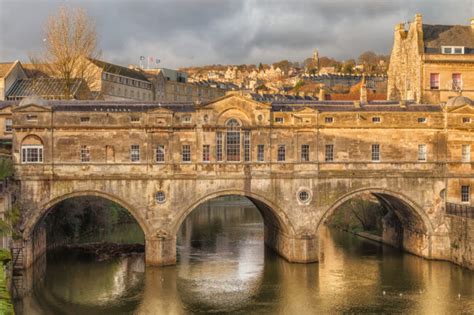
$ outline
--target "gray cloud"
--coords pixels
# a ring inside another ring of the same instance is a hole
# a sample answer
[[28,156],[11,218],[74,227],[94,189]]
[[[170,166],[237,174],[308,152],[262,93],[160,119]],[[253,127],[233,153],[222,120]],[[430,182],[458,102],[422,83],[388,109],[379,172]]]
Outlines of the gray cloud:
[[444,0],[352,0],[291,1],[273,0],[177,0],[173,1],[139,0],[106,0],[102,1],[56,0],[0,0],[0,61],[18,59],[27,61],[29,52],[40,49],[42,42],[43,26],[49,16],[61,6],[83,7],[96,22],[104,59],[121,64],[137,63],[139,55],[151,55],[162,59],[162,66],[173,67],[219,63],[248,63],[269,62],[285,59],[300,61],[310,56],[314,48],[318,48],[322,54],[340,59],[355,58],[363,51],[373,50],[379,53],[389,53],[392,44],[393,28],[396,23],[413,19],[414,13],[422,13],[425,24],[467,24],[474,14],[471,0],[448,1]]

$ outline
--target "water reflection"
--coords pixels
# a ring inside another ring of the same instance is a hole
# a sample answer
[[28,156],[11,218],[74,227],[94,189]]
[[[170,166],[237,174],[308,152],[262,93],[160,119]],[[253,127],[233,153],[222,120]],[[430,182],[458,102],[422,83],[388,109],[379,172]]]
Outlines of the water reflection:
[[260,215],[252,205],[243,199],[233,200],[216,200],[197,209],[185,220],[178,236],[178,265],[164,268],[144,268],[143,255],[102,262],[84,261],[68,255],[50,256],[46,267],[35,272],[35,277],[25,277],[34,286],[15,302],[19,314],[186,314],[198,312],[216,312],[280,314],[347,313],[390,313],[394,312],[436,314],[474,312],[474,273],[448,263],[430,261],[335,230],[323,229],[320,236],[321,262],[316,264],[290,264],[274,254],[263,246],[263,225]]

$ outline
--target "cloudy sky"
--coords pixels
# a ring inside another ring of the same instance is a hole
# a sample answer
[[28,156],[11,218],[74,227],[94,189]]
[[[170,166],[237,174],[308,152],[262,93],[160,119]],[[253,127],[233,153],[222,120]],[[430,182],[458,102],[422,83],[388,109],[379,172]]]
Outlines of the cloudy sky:
[[356,57],[362,52],[368,50],[386,54],[390,52],[395,23],[412,20],[416,13],[422,13],[424,22],[430,24],[467,24],[474,15],[474,0],[234,0],[81,0],[0,0],[0,61],[20,60],[27,61],[29,53],[41,48],[45,20],[61,6],[82,7],[96,22],[103,59],[125,65],[138,62],[140,55],[155,56],[160,59],[162,67],[175,67],[210,64],[232,64],[272,62],[284,59],[301,61],[310,56],[314,48],[318,48],[320,55],[331,56],[341,60]]

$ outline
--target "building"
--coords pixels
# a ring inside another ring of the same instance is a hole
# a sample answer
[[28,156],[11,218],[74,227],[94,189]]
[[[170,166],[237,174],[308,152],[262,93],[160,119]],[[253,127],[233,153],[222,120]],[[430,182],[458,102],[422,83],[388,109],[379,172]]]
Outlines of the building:
[[17,80],[9,89],[6,96],[6,100],[21,100],[28,97],[39,96],[44,99],[51,100],[69,99],[78,100],[88,100],[92,99],[92,94],[86,82],[81,79],[72,79],[71,82],[70,95],[65,96],[65,81],[62,79],[50,77],[41,77],[39,78],[26,78]]
[[18,80],[27,78],[27,75],[20,61],[17,60],[13,62],[4,62],[0,63],[0,100],[6,100],[6,95],[9,90],[14,83]]
[[188,82],[188,75],[184,72],[171,69],[162,68],[158,69],[145,69],[143,70],[146,74],[149,81],[153,83],[155,99],[155,101],[168,102],[206,102],[221,97],[225,95],[226,90],[217,84],[211,81],[206,81]]
[[421,13],[417,14],[414,20],[406,27],[404,23],[398,24],[395,29],[393,46],[388,73],[388,100],[414,100],[420,103],[434,103],[445,102],[450,98],[460,94],[470,97],[474,97],[474,18],[469,25],[435,25],[423,24]]
[[21,240],[26,266],[32,263],[37,240],[41,246],[40,221],[56,203],[69,198],[93,195],[114,201],[126,208],[137,220],[145,234],[145,260],[148,265],[167,265],[176,263],[176,236],[180,226],[188,214],[205,201],[221,196],[238,195],[249,197],[261,212],[265,227],[265,243],[291,262],[313,262],[318,260],[318,228],[335,209],[360,193],[372,193],[393,215],[384,225],[382,241],[428,259],[458,260],[453,253],[462,254],[461,264],[474,267],[474,257],[468,243],[457,241],[468,228],[454,228],[453,221],[447,209],[460,208],[471,209],[474,205],[472,161],[474,106],[470,99],[460,96],[451,99],[445,104],[420,104],[402,101],[366,101],[362,95],[360,101],[290,101],[258,102],[237,93],[204,104],[185,103],[86,101],[23,101],[12,108],[15,179],[20,183],[19,201],[25,214]]
[[89,59],[90,63],[90,67],[89,71],[95,79],[89,83],[90,88],[95,98],[114,101],[138,100],[139,101],[154,101],[154,91],[152,83],[148,79],[144,72],[136,68],[129,68],[94,59]]

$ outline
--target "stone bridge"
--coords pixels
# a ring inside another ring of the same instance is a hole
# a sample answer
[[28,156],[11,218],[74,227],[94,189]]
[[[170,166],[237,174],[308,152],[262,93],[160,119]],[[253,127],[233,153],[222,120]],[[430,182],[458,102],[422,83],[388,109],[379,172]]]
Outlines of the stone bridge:
[[468,99],[460,97],[444,105],[424,105],[388,102],[366,103],[355,102],[261,103],[240,95],[230,95],[207,104],[180,104],[42,101],[36,100],[12,106],[13,128],[13,154],[23,216],[22,230],[25,266],[31,265],[39,251],[37,228],[53,206],[66,199],[79,196],[99,196],[117,203],[129,211],[135,218],[145,234],[146,264],[151,265],[170,265],[176,263],[176,236],[181,224],[188,214],[205,201],[221,196],[236,195],[248,197],[261,212],[265,226],[265,243],[290,262],[308,263],[319,261],[318,228],[343,203],[361,194],[372,193],[390,213],[385,219],[383,237],[384,241],[417,255],[430,259],[450,260],[450,225],[445,212],[445,202],[471,204],[472,166],[470,160],[470,145],[473,140],[471,121],[474,117],[474,108]]

